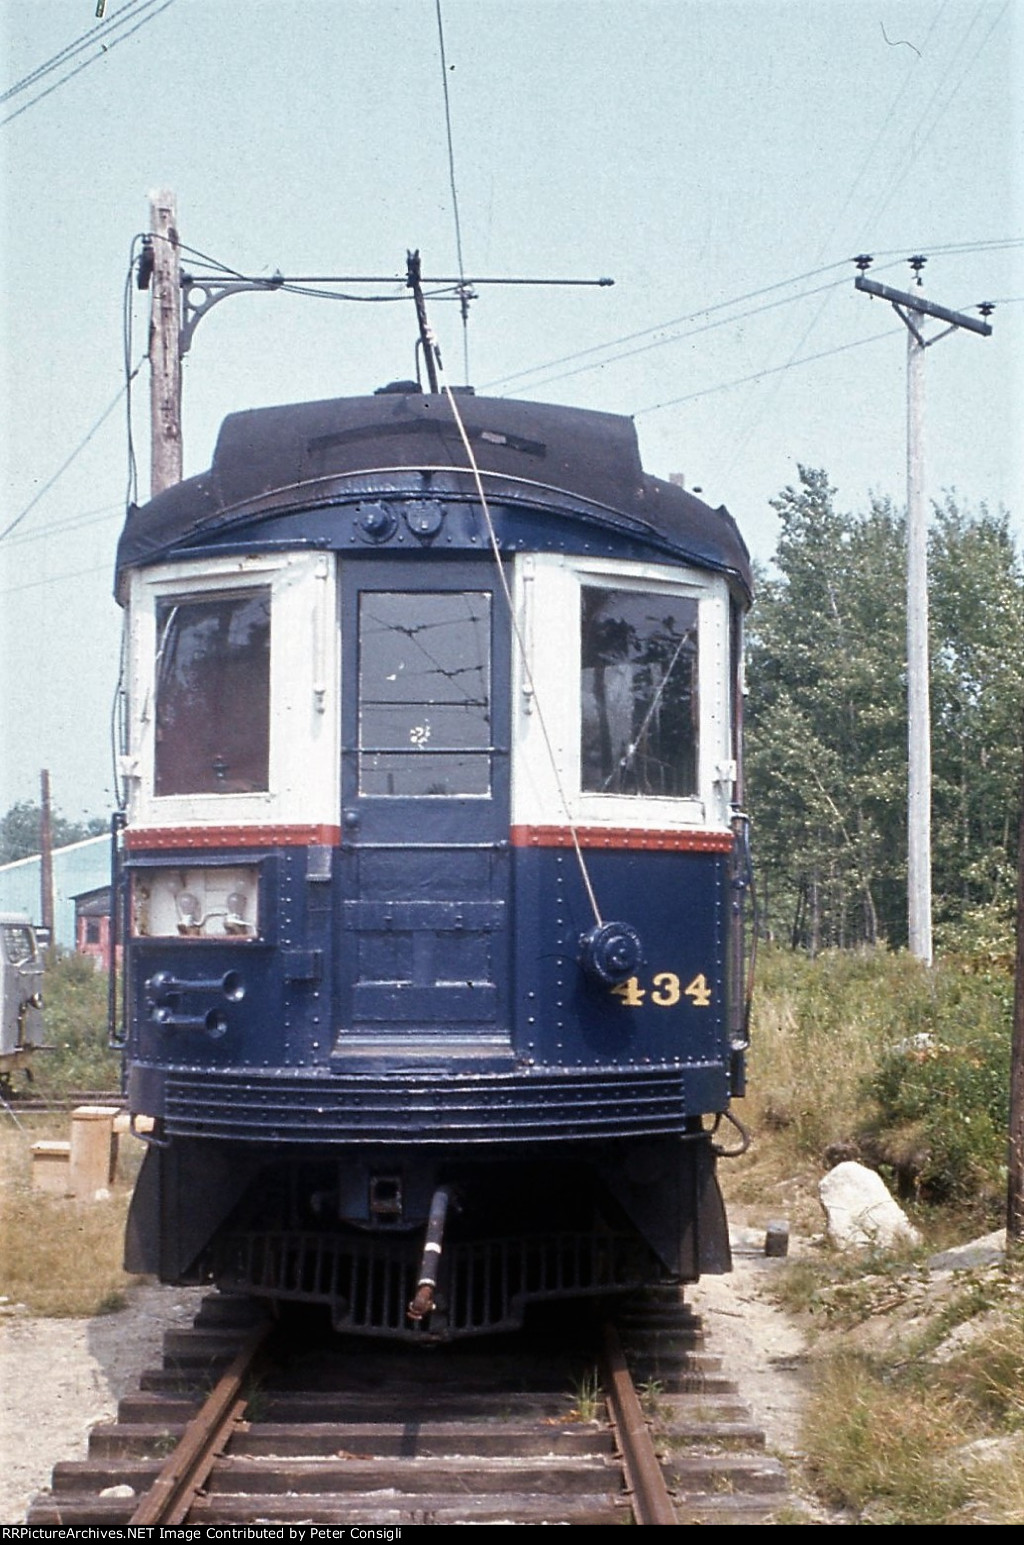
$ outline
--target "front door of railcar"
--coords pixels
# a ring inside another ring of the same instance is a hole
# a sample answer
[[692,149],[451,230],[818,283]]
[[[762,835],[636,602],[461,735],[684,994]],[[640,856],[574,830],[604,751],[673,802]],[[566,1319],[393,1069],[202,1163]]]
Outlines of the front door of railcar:
[[493,566],[475,562],[394,558],[342,563],[342,875],[336,1056],[393,1042],[465,1043],[467,1050],[508,1047],[509,617]]

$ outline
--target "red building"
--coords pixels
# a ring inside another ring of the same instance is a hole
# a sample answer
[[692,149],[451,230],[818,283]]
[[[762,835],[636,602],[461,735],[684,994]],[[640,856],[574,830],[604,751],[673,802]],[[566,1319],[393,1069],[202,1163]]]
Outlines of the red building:
[[110,887],[106,886],[76,895],[72,898],[75,906],[75,947],[77,953],[92,957],[97,970],[110,971]]

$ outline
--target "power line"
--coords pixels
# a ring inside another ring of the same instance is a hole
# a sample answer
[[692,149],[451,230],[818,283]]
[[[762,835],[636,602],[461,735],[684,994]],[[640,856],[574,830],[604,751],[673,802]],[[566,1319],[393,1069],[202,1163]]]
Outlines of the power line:
[[51,584],[61,583],[71,579],[76,579],[100,573],[111,572],[112,564],[108,562],[77,571],[68,571],[60,574],[48,576],[10,587],[0,592],[0,596],[10,596]]
[[[959,78],[939,104],[933,116],[933,109],[949,77],[959,61],[972,31],[986,8],[985,0],[981,0],[924,108],[910,133],[909,148],[901,166],[895,173],[883,195],[875,201],[863,228],[868,229],[876,225],[916,164],[921,151],[928,142],[972,71],[974,66],[1009,7],[1009,0],[1001,8],[968,61]],[[927,122],[927,130],[917,139]]]
[[[150,21],[174,4],[176,0],[162,0],[156,10],[151,10],[136,21],[135,25],[106,44],[100,43],[98,52],[83,61],[53,84],[42,91],[0,121],[0,127],[9,123],[57,90],[92,64],[103,58],[119,44],[132,36]],[[157,0],[144,0],[144,5],[157,5]]]
[[742,385],[749,384],[798,366],[813,362],[875,342],[893,335],[893,328],[883,332],[828,349],[812,355],[791,359],[784,364],[767,368],[752,374],[684,395],[676,398],[635,410],[634,417],[672,407]]
[[122,385],[113,400],[103,412],[83,439],[19,514],[0,532],[0,542],[10,535],[55,484],[88,445],[105,422],[118,406],[127,389],[127,385]]
[[[37,82],[97,39],[97,29],[93,27],[47,61],[0,94],[0,105]],[[127,4],[107,18],[102,31],[107,38],[112,31],[117,31],[121,25],[125,14],[139,4],[139,0],[127,0]],[[156,0],[146,0],[147,9]]]
[[[791,277],[634,332],[544,362],[482,384],[481,390],[504,388],[559,366],[605,354],[608,350],[638,341],[775,292],[840,268],[846,270],[853,258],[847,257]],[[943,245],[917,244],[918,248],[933,254],[999,250],[1024,246],[1024,238],[1006,238]],[[838,280],[833,284],[813,289],[775,303],[780,305],[834,288],[840,289],[846,280]],[[876,259],[902,260],[913,247],[876,251]],[[528,391],[582,372],[572,371],[563,375],[545,376],[543,380],[517,389]],[[631,350],[622,354],[595,360],[589,368],[596,369],[643,351]],[[699,328],[687,333],[677,334],[658,340],[655,346],[681,341],[707,329]],[[746,319],[762,310],[774,309],[773,304],[729,317],[716,325],[727,325],[730,321]]]
[[526,391],[532,391],[592,370],[605,367],[667,345],[681,342],[704,333],[748,319],[813,296],[841,288],[844,280],[837,280],[825,285],[777,299],[746,311],[736,312],[684,332],[677,332],[668,337],[656,340],[557,375],[546,377],[520,389]]
[[94,509],[83,511],[72,517],[20,533],[9,540],[8,546],[12,547],[41,540],[75,530],[80,530],[107,520],[114,514],[123,520],[124,512],[124,505],[117,503]]
[[[634,342],[673,327],[680,326],[717,311],[735,306],[840,267],[847,268],[849,258],[839,261],[714,304],[635,332],[547,361],[542,364],[485,383],[483,390],[504,386],[563,364],[568,364],[618,346]],[[603,361],[598,361],[593,368],[597,368]]]
[[[924,108],[909,134],[910,149],[882,194],[874,199],[867,219],[862,222],[862,230],[873,230],[908,174],[916,158],[965,80],[1007,7],[1003,6],[952,91],[942,98],[944,88],[985,6],[985,0],[981,0],[960,41],[954,49]],[[771,396],[760,401],[752,416],[749,402],[739,409],[739,431],[733,441],[731,454],[726,464],[726,473],[734,466],[771,405]],[[814,312],[789,355],[792,360],[804,346],[820,322],[826,305],[823,301]],[[918,137],[939,98],[942,102],[938,112],[920,141]],[[853,188],[873,156],[879,140],[877,136]],[[902,88],[886,117],[883,129],[889,124],[902,93]],[[928,39],[946,8],[944,3],[928,32]],[[861,251],[871,244],[866,236],[859,244]],[[844,212],[852,197],[852,190],[843,206]],[[774,346],[768,350],[769,357],[776,351]],[[912,66],[916,78],[918,66]],[[782,346],[782,339],[778,338],[778,346]]]

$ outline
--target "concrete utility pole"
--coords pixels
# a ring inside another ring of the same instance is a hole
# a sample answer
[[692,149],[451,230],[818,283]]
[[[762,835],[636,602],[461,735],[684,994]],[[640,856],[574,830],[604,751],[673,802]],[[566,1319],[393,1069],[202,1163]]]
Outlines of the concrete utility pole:
[[151,247],[152,251],[151,312],[149,355],[151,370],[151,497],[182,480],[183,467],[181,419],[181,361],[180,344],[182,305],[179,243],[175,194],[165,190],[151,195]]
[[[927,517],[924,480],[923,433],[923,366],[925,349],[959,327],[990,336],[991,324],[940,306],[919,295],[896,290],[868,279],[865,272],[872,260],[866,255],[857,258],[856,288],[889,301],[907,328],[907,638],[908,714],[908,919],[910,952],[929,966],[933,959],[931,900],[931,754],[928,621]],[[926,340],[923,331],[925,317],[934,317],[949,324],[942,332]],[[920,286],[925,257],[915,256],[909,260]],[[984,315],[990,314],[991,306],[980,307]]]

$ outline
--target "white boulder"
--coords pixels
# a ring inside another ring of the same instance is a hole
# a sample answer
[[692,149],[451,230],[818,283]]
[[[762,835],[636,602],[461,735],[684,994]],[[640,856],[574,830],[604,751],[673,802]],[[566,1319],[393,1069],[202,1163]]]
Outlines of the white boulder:
[[837,1248],[845,1250],[863,1248],[889,1249],[903,1245],[920,1243],[920,1236],[876,1172],[855,1161],[844,1161],[823,1177],[819,1185],[819,1197],[825,1213],[828,1238]]

